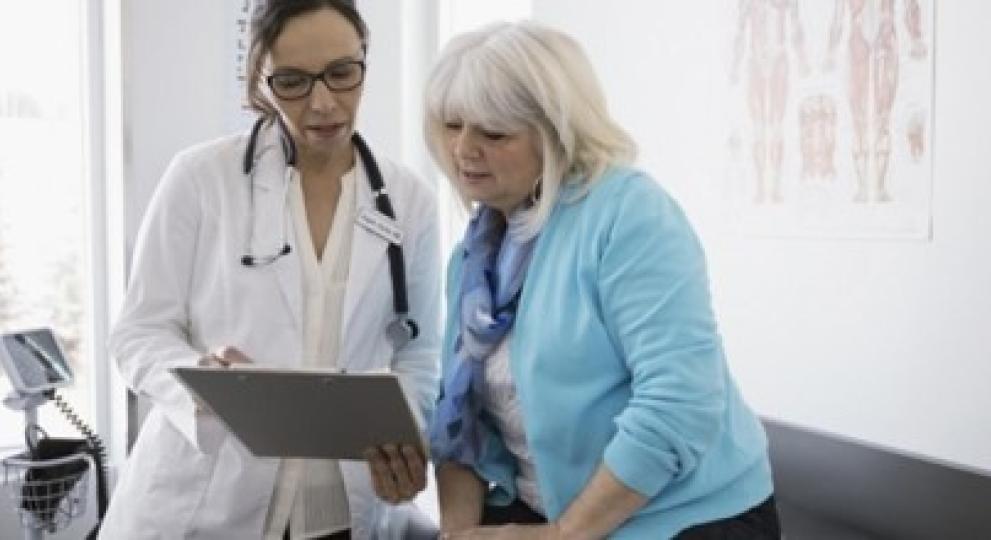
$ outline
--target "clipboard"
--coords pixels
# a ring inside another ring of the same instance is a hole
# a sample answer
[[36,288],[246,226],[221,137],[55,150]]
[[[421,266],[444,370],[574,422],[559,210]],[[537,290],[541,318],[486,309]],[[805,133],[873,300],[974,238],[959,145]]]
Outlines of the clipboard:
[[356,373],[322,370],[291,370],[255,367],[224,368],[220,367],[177,367],[170,370],[189,391],[214,412],[221,421],[256,457],[339,459],[364,460],[363,453],[368,447],[390,443],[414,445],[425,456],[426,444],[414,413],[397,375],[383,372]]

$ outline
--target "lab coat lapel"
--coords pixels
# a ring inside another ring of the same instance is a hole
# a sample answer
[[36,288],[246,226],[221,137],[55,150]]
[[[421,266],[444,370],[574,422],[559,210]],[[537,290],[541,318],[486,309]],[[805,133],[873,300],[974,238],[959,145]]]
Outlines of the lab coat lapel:
[[270,255],[278,251],[286,240],[293,250],[287,255],[281,257],[271,264],[263,266],[257,270],[274,272],[294,324],[300,328],[302,313],[301,268],[293,223],[290,219],[287,181],[299,182],[298,173],[288,168],[276,127],[272,126],[263,130],[256,148],[254,168],[254,202],[255,208],[253,254],[257,256]]
[[[353,232],[351,256],[343,310],[343,336],[352,336],[351,326],[360,314],[359,310],[373,287],[382,287],[389,291],[389,302],[392,298],[391,283],[388,273],[386,251],[388,244],[380,237],[371,233],[355,221]],[[366,171],[358,159],[356,166],[356,213],[375,210],[374,203],[370,189]],[[365,323],[378,324],[378,321],[366,321]],[[345,354],[343,358],[349,358],[351,354]],[[373,308],[370,313],[378,313]]]

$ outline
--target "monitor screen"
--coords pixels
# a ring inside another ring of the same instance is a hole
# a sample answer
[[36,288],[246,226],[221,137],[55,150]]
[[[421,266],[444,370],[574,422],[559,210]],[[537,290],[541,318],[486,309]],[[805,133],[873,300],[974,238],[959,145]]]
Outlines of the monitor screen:
[[15,389],[24,392],[35,392],[69,385],[72,381],[72,374],[58,341],[49,329],[38,329],[25,331],[5,333],[0,340],[0,360]]

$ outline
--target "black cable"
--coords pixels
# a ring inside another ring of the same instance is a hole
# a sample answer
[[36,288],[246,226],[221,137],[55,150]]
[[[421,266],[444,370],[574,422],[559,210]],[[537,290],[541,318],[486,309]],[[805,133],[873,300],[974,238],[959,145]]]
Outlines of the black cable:
[[101,523],[108,507],[108,472],[107,467],[108,455],[105,445],[102,440],[90,427],[59,394],[52,390],[48,396],[63,415],[84,437],[88,447],[87,452],[93,460],[96,468],[98,516],[97,523],[87,538],[96,538]]
[[[360,156],[370,182],[370,186],[375,195],[375,204],[378,211],[387,217],[396,220],[396,214],[386,193],[382,175],[367,144],[358,133],[354,132],[352,136],[352,141]],[[390,276],[393,283],[394,303],[394,309],[399,316],[406,316],[409,312],[409,306],[406,286],[405,267],[403,251],[399,245],[390,242],[387,248],[387,253],[390,263]],[[410,328],[415,337],[415,323]]]

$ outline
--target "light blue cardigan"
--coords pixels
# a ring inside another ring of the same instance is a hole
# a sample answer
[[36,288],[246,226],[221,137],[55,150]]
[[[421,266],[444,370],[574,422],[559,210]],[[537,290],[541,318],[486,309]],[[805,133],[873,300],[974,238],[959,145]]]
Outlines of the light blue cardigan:
[[[650,177],[629,168],[613,168],[578,202],[559,202],[539,236],[524,287],[510,345],[510,364],[522,409],[525,428],[547,517],[556,520],[579,494],[602,462],[621,482],[649,498],[649,503],[613,534],[612,538],[666,538],[691,525],[736,515],[764,501],[773,491],[764,431],[743,401],[728,371],[712,312],[703,252],[682,210]],[[495,485],[487,503],[504,505],[516,497],[516,462],[497,436],[489,438],[476,472]],[[460,245],[452,256],[447,282],[448,316],[443,361],[445,374],[450,368],[456,328],[461,255]],[[562,190],[565,201],[575,191]]]

